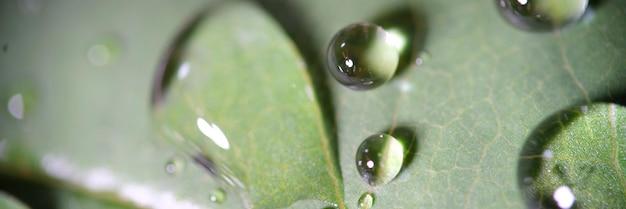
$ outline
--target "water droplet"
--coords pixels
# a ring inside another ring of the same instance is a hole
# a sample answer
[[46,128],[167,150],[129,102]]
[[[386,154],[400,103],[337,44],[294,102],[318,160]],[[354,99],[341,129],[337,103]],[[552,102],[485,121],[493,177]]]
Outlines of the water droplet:
[[170,174],[174,174],[180,172],[184,169],[184,161],[181,157],[175,156],[177,157],[174,157],[167,162],[165,168],[166,172]]
[[358,203],[358,208],[361,209],[369,209],[373,206],[374,202],[374,197],[372,193],[365,193],[359,198]]
[[375,88],[390,80],[396,71],[398,65],[400,53],[400,49],[405,41],[402,36],[388,32],[381,27],[377,25],[369,23],[360,23],[347,26],[339,31],[333,38],[328,47],[327,64],[332,76],[340,83],[349,88],[355,90],[367,90]]
[[220,203],[224,202],[224,201],[226,197],[226,193],[224,189],[219,188],[219,189],[214,190],[211,194],[210,199],[213,202]]
[[8,110],[11,115],[17,119],[23,119],[24,113],[24,104],[23,99],[21,94],[15,94],[9,99],[8,104]]
[[[619,159],[626,151],[626,147],[616,142],[626,138],[626,130],[618,128],[626,125],[626,108],[617,104],[605,103],[595,103],[587,106],[571,108],[558,112],[541,123],[529,137],[521,152],[518,168],[519,185],[528,208],[619,208],[626,203],[626,199],[622,198],[626,191],[626,184],[619,168],[626,167],[626,160]],[[618,185],[611,189],[607,189],[606,185]]]
[[403,165],[404,155],[404,148],[401,142],[392,136],[383,133],[370,136],[364,140],[357,150],[356,157],[356,163],[359,174],[368,184],[374,186],[383,185],[394,179],[401,169]]
[[109,39],[105,39],[99,43],[93,45],[89,47],[87,53],[87,57],[90,63],[95,66],[103,66],[111,62],[119,56],[120,51],[120,47],[119,42],[114,39],[110,38]]
[[2,48],[4,50],[2,51],[6,53],[8,50],[8,44],[4,44]]
[[421,52],[417,58],[415,60],[415,64],[418,65],[422,65],[430,60],[430,54],[426,52]]
[[501,14],[513,25],[521,29],[531,31],[550,31],[568,26],[578,21],[583,15],[587,8],[589,0],[553,0],[549,1],[541,0],[496,0]]

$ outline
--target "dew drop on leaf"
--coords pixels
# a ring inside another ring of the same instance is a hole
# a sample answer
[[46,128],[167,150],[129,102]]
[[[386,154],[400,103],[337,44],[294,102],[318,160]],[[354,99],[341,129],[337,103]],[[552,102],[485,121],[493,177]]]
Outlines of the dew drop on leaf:
[[578,21],[583,15],[587,8],[589,0],[496,0],[497,5],[503,17],[514,26],[523,30],[532,31],[550,31],[568,26]]
[[114,38],[105,38],[97,43],[90,46],[87,50],[87,58],[90,63],[95,66],[103,66],[108,64],[116,60],[121,53],[121,48],[120,44],[118,40]]
[[216,203],[220,203],[224,202],[224,201],[226,197],[226,193],[224,189],[219,188],[219,189],[214,190],[211,194],[210,199],[211,201]]
[[383,185],[394,179],[401,169],[403,165],[404,152],[404,148],[401,142],[392,136],[387,134],[379,133],[381,134],[375,134],[365,139],[359,147],[356,154],[356,166],[360,175],[366,183],[372,186],[376,186]]
[[528,208],[620,208],[626,205],[626,162],[623,156],[626,155],[626,130],[618,128],[626,125],[626,108],[617,104],[607,103],[597,103],[587,106],[571,108],[558,112],[538,125],[525,144],[520,155],[518,170],[518,182]]
[[338,82],[351,89],[356,90],[367,90],[375,88],[387,82],[395,74],[398,64],[401,50],[407,42],[402,36],[387,31],[378,25],[370,23],[358,23],[349,25],[342,29],[334,36],[329,45],[327,53],[327,64],[331,74]]
[[374,201],[374,197],[371,192],[370,194],[369,192],[367,193],[365,193],[359,198],[358,203],[358,208],[361,209],[370,209],[373,205]]
[[183,159],[179,157],[173,157],[166,163],[165,170],[167,173],[172,174],[172,175],[180,172],[184,169],[184,165],[185,163]]

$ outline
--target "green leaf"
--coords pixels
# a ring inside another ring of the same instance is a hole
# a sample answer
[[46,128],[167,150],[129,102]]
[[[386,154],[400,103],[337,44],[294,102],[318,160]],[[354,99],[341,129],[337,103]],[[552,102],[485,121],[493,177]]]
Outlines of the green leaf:
[[[140,207],[159,207],[188,205],[212,208],[241,208],[245,199],[254,206],[306,208],[326,206],[320,199],[353,208],[363,193],[372,192],[375,197],[373,208],[519,208],[524,206],[517,174],[518,162],[523,146],[542,121],[561,110],[599,101],[622,102],[626,91],[626,37],[624,1],[600,1],[580,23],[557,32],[531,33],[519,30],[508,24],[498,13],[495,1],[438,1],[434,0],[396,1],[262,1],[262,5],[282,24],[282,29],[267,19],[259,8],[215,7],[218,14],[210,18],[226,18],[222,21],[205,23],[219,30],[207,34],[208,45],[225,46],[238,38],[232,30],[245,26],[257,29],[272,42],[257,42],[238,55],[230,47],[216,49],[223,58],[207,64],[212,67],[245,67],[268,70],[268,74],[260,77],[223,73],[219,83],[198,83],[207,86],[222,84],[231,88],[221,88],[225,103],[192,100],[212,108],[224,107],[216,113],[204,112],[207,121],[218,125],[232,143],[232,151],[243,142],[249,131],[271,137],[273,147],[255,140],[232,161],[231,154],[211,148],[212,143],[196,131],[191,143],[173,146],[158,140],[150,100],[155,70],[176,33],[207,3],[198,0],[183,2],[157,1],[43,2],[25,7],[24,1],[0,1],[0,172],[34,181],[69,189],[93,198],[132,203]],[[372,20],[399,7],[410,10],[425,18],[427,28],[422,48],[431,57],[421,66],[410,65],[385,85],[371,91],[355,92],[337,84],[326,75],[322,59],[328,43],[336,31],[350,23]],[[371,187],[360,178],[355,167],[356,150],[363,139],[375,133],[400,128],[416,130],[418,146],[399,175],[387,185]],[[210,202],[211,193],[225,184],[195,165],[187,155],[194,145],[199,146],[205,156],[231,169],[235,177],[245,182],[245,195],[240,196],[237,189],[229,190],[224,203]],[[281,115],[275,120],[257,123],[272,129],[249,129],[256,109]],[[313,147],[302,154],[316,164],[275,164],[299,159],[281,159],[305,147]],[[298,64],[300,58],[283,34],[284,28],[307,60],[307,71]],[[315,78],[312,84],[320,102],[316,105],[302,89],[308,82],[308,76]],[[19,94],[23,105],[22,117],[9,110],[8,103]],[[173,159],[182,159],[174,174],[166,173],[166,164]],[[263,167],[268,171],[261,176],[241,175],[248,169],[258,172]],[[327,137],[328,147],[319,150],[320,137]],[[248,109],[253,99],[262,103],[254,109]],[[323,91],[325,81],[331,83],[328,92]],[[274,110],[267,105],[284,102]],[[325,133],[326,124],[337,130]],[[197,126],[193,117],[188,130]],[[231,127],[243,125],[242,133]],[[228,97],[228,91],[243,97]],[[320,115],[320,109],[335,115]],[[286,60],[263,59],[275,56]],[[296,89],[291,89],[290,81],[296,83]],[[107,181],[92,181],[104,176]],[[330,109],[324,101],[333,101]],[[314,183],[298,184],[309,179]],[[302,100],[292,94],[303,94]],[[264,159],[272,163],[259,164]]]

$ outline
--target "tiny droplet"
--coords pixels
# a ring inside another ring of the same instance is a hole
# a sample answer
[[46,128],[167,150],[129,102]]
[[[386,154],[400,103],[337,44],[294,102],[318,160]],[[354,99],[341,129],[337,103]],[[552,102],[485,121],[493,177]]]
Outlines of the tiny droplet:
[[167,162],[165,168],[166,172],[170,174],[174,174],[180,172],[184,169],[184,161],[182,158],[178,157],[173,157]]
[[103,66],[110,63],[119,56],[121,46],[117,40],[112,38],[108,38],[103,40],[99,43],[93,45],[89,47],[87,53],[87,57],[90,63],[95,66]]
[[356,157],[356,165],[359,173],[363,180],[372,186],[383,185],[395,178],[402,168],[404,156],[404,148],[401,142],[392,136],[380,133],[381,134],[375,134],[365,139],[357,150]]
[[219,188],[219,189],[214,190],[211,194],[210,199],[211,201],[216,203],[220,203],[224,202],[224,201],[226,197],[226,193],[224,189]]
[[368,193],[363,194],[359,199],[358,202],[358,208],[361,209],[369,209],[373,206],[374,202],[374,198],[373,194],[368,192]]
[[418,57],[415,60],[415,64],[418,65],[422,65],[430,60],[430,54],[429,54],[426,52],[420,52]]

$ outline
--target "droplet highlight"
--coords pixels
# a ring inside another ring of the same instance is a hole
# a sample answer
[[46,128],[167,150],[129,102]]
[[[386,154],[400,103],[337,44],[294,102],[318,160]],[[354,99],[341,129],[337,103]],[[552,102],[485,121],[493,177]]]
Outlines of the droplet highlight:
[[358,203],[358,208],[361,209],[369,209],[373,206],[374,202],[374,197],[372,193],[365,193],[359,198]]
[[379,26],[371,23],[359,23],[350,25],[342,29],[334,36],[329,45],[327,53],[327,62],[328,68],[331,74],[338,82],[351,89],[356,90],[367,90],[375,88],[389,81],[396,71],[399,61],[400,51],[406,41],[401,34],[391,33]]
[[227,150],[230,148],[230,144],[227,138],[220,128],[215,124],[208,123],[205,119],[199,117],[198,119],[197,117],[196,123],[198,128],[204,135],[210,139],[217,145],[223,149]]
[[381,134],[375,134],[365,139],[357,150],[356,157],[356,166],[360,175],[365,182],[372,186],[384,185],[394,179],[400,171],[403,165],[404,155],[404,148],[401,142],[392,136],[387,134],[379,133]]
[[528,208],[620,208],[626,204],[626,159],[626,144],[622,142],[626,139],[626,130],[621,128],[626,126],[626,107],[611,103],[595,103],[590,105],[571,108],[558,112],[544,121],[532,133],[524,145],[520,156],[518,168],[518,182],[524,199]]
[[21,94],[15,94],[9,99],[8,104],[8,111],[14,118],[22,120],[24,116],[24,103],[23,98]]
[[496,0],[500,12],[507,21],[519,29],[530,31],[553,31],[553,30],[569,26],[579,21],[585,12],[588,6],[589,0],[511,0]]

